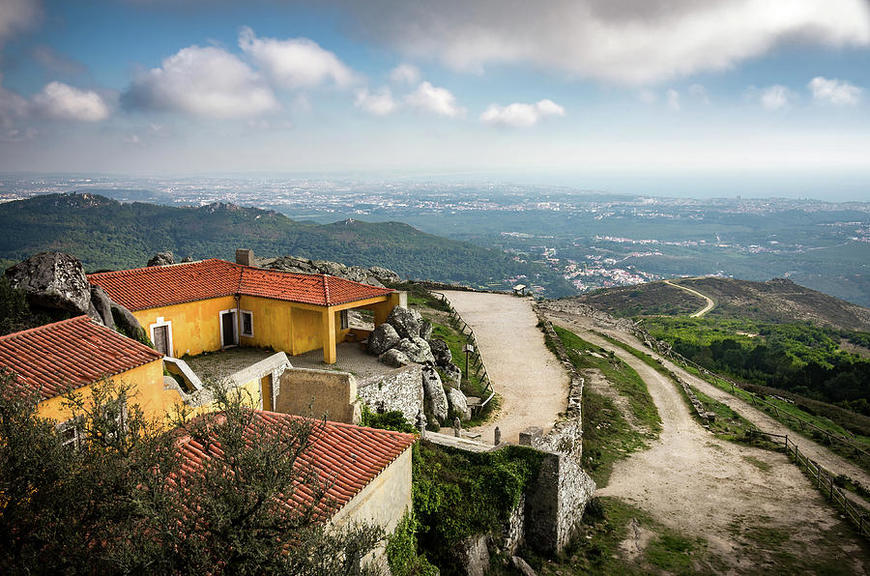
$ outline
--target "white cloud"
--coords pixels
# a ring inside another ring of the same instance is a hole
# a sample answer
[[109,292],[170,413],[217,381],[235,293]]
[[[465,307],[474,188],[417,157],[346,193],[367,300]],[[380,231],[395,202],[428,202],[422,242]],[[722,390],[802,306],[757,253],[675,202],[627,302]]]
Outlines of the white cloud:
[[696,83],[689,86],[688,91],[689,95],[705,103],[709,103],[709,96],[708,92],[704,86]]
[[637,98],[642,102],[646,104],[651,104],[657,102],[658,96],[655,91],[648,89],[642,89],[637,94]]
[[90,122],[96,122],[108,118],[110,111],[108,106],[102,97],[97,92],[81,90],[60,82],[55,81],[46,85],[41,92],[34,96],[33,103],[39,113],[49,118]]
[[672,0],[663,3],[646,0],[552,0],[544,3],[525,0],[443,0],[434,4],[423,0],[331,0],[341,4],[360,30],[375,40],[395,46],[411,57],[436,58],[458,70],[479,71],[489,64],[519,63],[617,83],[640,84],[659,82],[704,71],[728,69],[745,60],[761,56],[788,42],[841,46],[870,46],[870,4],[865,0],[789,0],[781,3],[768,0]]
[[858,103],[862,93],[862,89],[847,82],[836,79],[829,79],[819,76],[812,79],[808,84],[814,99],[836,105],[854,105]]
[[138,76],[121,99],[127,107],[149,110],[178,111],[205,117],[228,118],[250,117],[275,110],[279,107],[272,90],[254,70],[236,56],[216,47],[190,46],[163,60],[161,67],[152,69]]
[[402,64],[395,67],[390,73],[390,78],[392,82],[396,84],[413,85],[417,84],[420,80],[420,72],[418,68],[409,64]]
[[376,91],[371,92],[366,88],[359,89],[356,94],[355,105],[369,113],[378,116],[385,116],[390,114],[396,109],[397,105],[388,86],[384,87]]
[[428,111],[442,116],[451,117],[459,117],[465,115],[465,110],[457,105],[454,95],[448,90],[444,88],[434,86],[427,81],[423,81],[415,91],[405,97],[405,101],[411,106],[420,109]]
[[291,89],[311,88],[330,83],[340,88],[348,87],[356,81],[355,74],[335,54],[320,47],[317,43],[305,38],[296,38],[284,40],[269,38],[258,38],[250,28],[244,27],[239,36],[239,46],[251,60],[275,82]]
[[765,109],[774,111],[787,109],[794,95],[789,89],[781,85],[773,85],[761,90],[759,97],[760,102]]
[[679,92],[673,89],[668,89],[666,93],[666,97],[668,108],[673,111],[679,111],[681,107],[680,102],[680,96]]
[[480,116],[481,121],[489,124],[514,127],[529,127],[535,125],[543,118],[550,116],[565,116],[565,111],[563,107],[548,99],[544,99],[534,104],[515,103],[502,107],[494,104],[489,106]]
[[28,105],[27,100],[16,93],[3,88],[2,83],[2,74],[0,74],[0,128],[5,132],[15,129],[15,124],[28,113]]
[[41,11],[39,2],[35,0],[0,0],[0,44],[17,32],[32,26],[39,17]]

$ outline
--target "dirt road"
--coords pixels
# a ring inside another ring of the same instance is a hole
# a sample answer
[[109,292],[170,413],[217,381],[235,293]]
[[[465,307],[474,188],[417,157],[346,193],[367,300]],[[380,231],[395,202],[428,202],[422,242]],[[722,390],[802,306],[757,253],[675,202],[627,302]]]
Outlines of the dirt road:
[[698,318],[702,317],[709,312],[715,307],[715,302],[707,296],[695,290],[681,285],[665,279],[664,283],[676,288],[683,290],[705,300],[707,304],[702,308],[689,316],[693,318]]
[[780,573],[784,566],[795,567],[794,562],[821,571],[829,566],[848,573],[864,574],[866,553],[854,532],[824,500],[798,468],[790,463],[782,454],[718,440],[695,421],[673,383],[630,354],[589,331],[591,320],[554,313],[552,320],[595,344],[612,351],[636,371],[646,383],[661,416],[663,428],[660,438],[648,448],[616,463],[609,484],[599,490],[597,494],[617,497],[645,510],[659,521],[686,534],[705,538],[710,552],[723,564],[714,571],[737,574]]
[[569,377],[554,355],[546,348],[542,332],[537,326],[537,317],[531,308],[531,300],[510,295],[451,291],[444,291],[445,295],[462,317],[474,330],[483,360],[495,390],[502,398],[501,410],[494,420],[473,430],[481,434],[481,441],[492,442],[494,427],[499,426],[504,441],[517,442],[520,431],[530,426],[540,426],[547,432],[554,423],[558,414],[566,409]]

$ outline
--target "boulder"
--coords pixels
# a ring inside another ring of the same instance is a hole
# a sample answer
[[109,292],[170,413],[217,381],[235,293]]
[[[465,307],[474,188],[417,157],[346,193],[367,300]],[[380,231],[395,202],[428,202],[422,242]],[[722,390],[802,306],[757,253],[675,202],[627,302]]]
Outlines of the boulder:
[[402,352],[394,348],[389,350],[388,350],[379,357],[379,361],[389,366],[396,368],[406,366],[412,363],[410,359]]
[[446,367],[452,363],[452,354],[446,342],[441,339],[429,339],[428,342],[436,364],[441,367]]
[[511,562],[514,568],[523,576],[537,576],[537,574],[534,570],[525,560],[518,556],[511,556]]
[[160,252],[156,254],[147,262],[147,266],[158,266],[175,264],[175,261],[173,253],[169,251],[164,252]]
[[387,284],[396,284],[401,282],[401,277],[395,272],[389,269],[379,266],[374,266],[368,269],[372,276],[380,282]]
[[99,316],[102,324],[110,328],[114,329],[115,325],[112,312],[112,301],[102,288],[95,285],[91,285],[91,303],[96,312]]
[[447,398],[450,409],[454,415],[458,416],[463,421],[471,420],[471,411],[467,403],[466,397],[458,388],[448,387],[446,391]]
[[114,302],[111,302],[111,312],[115,325],[120,332],[131,338],[137,339],[144,331],[141,325],[134,315],[125,307]]
[[398,334],[403,338],[408,338],[419,337],[420,333],[420,329],[423,319],[417,311],[400,306],[396,306],[387,317],[386,322],[393,326]]
[[188,263],[193,262],[193,258],[190,256],[184,256],[186,257],[182,258],[181,263]]
[[440,377],[435,369],[431,366],[424,366],[422,373],[422,380],[424,392],[424,404],[428,412],[435,416],[441,422],[446,422],[448,415],[449,407],[447,399]]
[[72,256],[59,252],[43,252],[35,255],[5,270],[12,287],[23,290],[26,294],[32,307],[66,311],[76,315],[91,313],[98,317],[91,303],[91,290],[81,262]]
[[467,537],[460,541],[448,551],[458,569],[458,573],[468,576],[485,576],[489,571],[491,560],[487,544],[488,539],[487,535],[477,535]]
[[376,327],[368,337],[367,349],[370,354],[379,356],[397,345],[401,339],[399,335],[391,325],[385,323]]
[[419,337],[403,338],[394,348],[402,352],[413,362],[422,364],[429,362],[434,363],[434,358],[427,342]]
[[445,384],[455,388],[459,388],[461,384],[463,374],[461,369],[457,366],[449,362],[446,366],[439,365],[438,368],[444,373],[445,379]]
[[431,337],[433,329],[432,323],[425,319],[423,319],[420,326],[419,336],[428,341]]

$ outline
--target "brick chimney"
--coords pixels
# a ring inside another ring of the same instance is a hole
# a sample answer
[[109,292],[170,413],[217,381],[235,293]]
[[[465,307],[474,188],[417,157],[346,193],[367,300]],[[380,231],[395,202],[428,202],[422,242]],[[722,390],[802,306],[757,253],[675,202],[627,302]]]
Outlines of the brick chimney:
[[236,263],[241,265],[250,266],[254,266],[254,254],[253,250],[247,249],[236,249]]

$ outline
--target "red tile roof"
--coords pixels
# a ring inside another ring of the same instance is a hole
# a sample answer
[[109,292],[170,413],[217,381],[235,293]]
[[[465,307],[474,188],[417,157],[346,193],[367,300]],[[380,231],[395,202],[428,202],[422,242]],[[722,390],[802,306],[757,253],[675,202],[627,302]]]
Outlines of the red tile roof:
[[[332,422],[314,422],[310,446],[298,459],[296,465],[300,472],[313,471],[321,484],[328,487],[324,500],[315,506],[323,519],[331,517],[350,501],[416,441],[415,435]],[[301,424],[302,417],[285,414],[258,411],[247,431],[249,440],[256,441],[259,434],[280,435],[294,434],[294,426]],[[180,443],[183,471],[191,472],[201,466],[205,460],[223,455],[222,447],[216,442],[210,443],[207,447],[187,435]],[[310,485],[297,484],[289,503],[312,505],[315,497]],[[221,417],[219,413],[203,417]]]
[[333,306],[385,295],[395,291],[327,275],[294,273],[244,266],[217,259],[211,259],[198,262],[92,274],[88,277],[91,283],[102,287],[114,301],[134,311],[237,294],[262,297],[321,306]]
[[142,344],[94,322],[86,316],[81,316],[0,337],[0,368],[5,368],[16,374],[18,383],[26,389],[38,392],[44,400],[59,396],[69,391],[92,383],[102,378],[116,375],[161,358],[161,354]]

